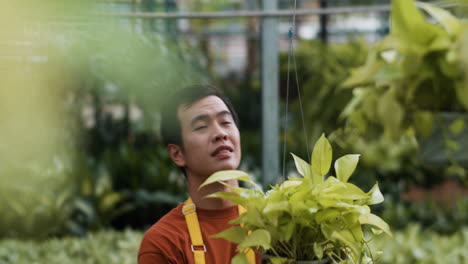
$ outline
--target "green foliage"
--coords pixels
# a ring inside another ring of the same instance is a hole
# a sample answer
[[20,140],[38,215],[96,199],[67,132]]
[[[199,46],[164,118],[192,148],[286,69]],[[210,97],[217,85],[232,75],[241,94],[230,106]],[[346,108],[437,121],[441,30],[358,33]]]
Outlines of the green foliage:
[[430,22],[416,6],[414,1],[396,0],[392,2],[391,22],[392,26],[390,34],[374,46],[369,53],[366,63],[353,71],[351,75],[342,85],[346,88],[353,88],[353,98],[343,112],[350,124],[363,134],[373,130],[381,131],[386,137],[397,139],[401,136],[411,134],[415,129],[417,133],[429,134],[431,127],[431,116],[437,111],[466,111],[468,107],[468,78],[466,74],[466,62],[463,56],[463,47],[467,44],[465,35],[468,31],[467,24],[453,16],[448,12],[432,5],[421,3],[418,6],[433,18],[437,24]]
[[[343,121],[338,118],[344,107],[351,99],[351,90],[340,90],[340,84],[348,77],[350,69],[363,64],[368,51],[368,44],[363,40],[351,40],[345,43],[333,43],[325,44],[319,41],[300,41],[295,52],[296,64],[291,64],[289,107],[288,118],[290,122],[287,126],[286,139],[287,149],[302,156],[306,156],[305,139],[302,135],[303,125],[300,114],[301,110],[294,73],[296,70],[299,83],[305,122],[305,128],[307,132],[307,139],[317,140],[323,132],[328,134],[340,127]],[[288,71],[287,65],[288,53],[282,53],[280,57],[280,69],[281,91],[283,99],[286,93],[286,83]]]
[[425,201],[402,201],[398,202],[387,199],[383,210],[381,213],[382,217],[395,229],[403,229],[410,223],[416,223],[424,229],[428,229],[441,234],[454,234],[463,228],[468,222],[468,198],[459,198],[452,206],[448,205],[438,204],[431,200]]
[[89,234],[85,237],[79,238],[65,237],[67,238],[54,238],[39,242],[35,241],[8,239],[0,240],[0,263],[5,264],[44,263],[56,264],[61,263],[80,264],[84,263],[107,264],[115,263],[130,264],[136,263],[138,250],[143,234],[140,232],[130,230],[126,230],[122,232],[108,231],[103,231]]
[[74,214],[69,224],[69,228],[72,233],[82,235],[88,231],[110,226],[121,228],[130,226],[134,228],[143,228],[153,223],[171,207],[182,201],[185,190],[182,173],[177,173],[157,133],[150,128],[145,127],[140,123],[147,123],[156,122],[147,117],[146,110],[141,119],[131,120],[130,113],[130,106],[124,107],[124,112],[122,118],[113,118],[111,113],[105,111],[105,107],[99,103],[101,95],[94,93],[94,104],[89,105],[95,112],[93,119],[94,125],[88,128],[83,128],[84,132],[83,146],[87,146],[80,153],[80,158],[77,162],[77,174],[75,199],[71,205]]
[[72,195],[72,172],[74,168],[72,153],[75,149],[74,133],[70,132],[74,127],[76,121],[73,117],[69,101],[63,99],[66,95],[61,88],[62,82],[52,77],[61,70],[54,67],[47,68],[40,65],[29,64],[24,66],[11,65],[0,80],[0,160],[0,216],[0,237],[25,237],[42,238],[48,235],[61,232],[70,213],[66,206]]
[[[137,231],[125,230],[124,232],[104,231],[89,234],[85,237],[79,238],[56,238],[40,242],[34,241],[26,241],[14,239],[6,239],[0,240],[0,264],[46,263],[65,263],[76,264],[87,263],[106,264],[135,263],[140,242],[143,234]],[[385,264],[405,264],[409,263],[420,264],[437,264],[441,263],[462,264],[468,262],[467,250],[468,244],[468,230],[466,226],[449,236],[439,234],[430,230],[426,230],[417,225],[410,225],[402,230],[393,232],[393,239],[383,236],[375,237],[369,244],[378,263]]]
[[76,182],[72,200],[67,205],[72,213],[67,225],[68,232],[81,235],[91,230],[112,226],[120,229],[129,226],[136,228],[143,228],[153,223],[170,208],[181,200],[184,192],[183,177],[172,163],[161,143],[159,132],[160,118],[158,111],[166,95],[175,89],[204,80],[204,74],[199,71],[198,54],[185,42],[167,38],[163,35],[146,32],[133,32],[127,27],[115,26],[115,21],[101,20],[99,34],[92,28],[81,28],[59,33],[62,41],[52,38],[49,44],[56,48],[56,52],[49,56],[49,61],[61,66],[67,74],[61,77],[68,81],[66,92],[76,100],[75,108],[76,116],[81,115],[82,120],[77,129],[81,131],[83,136],[75,162],[76,168],[74,172]]
[[[89,1],[77,4],[53,0],[40,3],[12,3],[1,10],[1,19],[7,24],[12,10],[28,18],[11,21],[11,27],[1,29],[4,42],[9,43],[3,53],[6,60],[2,58],[0,67],[3,74],[0,83],[0,172],[0,236],[39,238],[68,233],[83,234],[87,231],[111,225],[121,228],[134,224],[139,227],[151,224],[171,205],[180,200],[182,178],[175,174],[165,151],[159,145],[157,109],[167,93],[177,88],[204,78],[198,69],[199,54],[183,41],[167,40],[164,36],[142,32],[130,27],[131,22],[104,16],[96,17],[96,12],[102,4]],[[63,17],[86,17],[86,21],[80,19],[71,24],[58,18],[56,11]],[[112,117],[112,108],[122,106],[124,114],[122,119]],[[86,112],[93,112],[84,118]],[[95,125],[86,123],[91,120]]]
[[[383,199],[377,184],[367,194],[356,186],[346,181],[357,166],[358,155],[347,155],[334,162],[337,169],[337,177],[332,176],[324,177],[328,174],[332,161],[332,149],[327,139],[322,135],[315,145],[311,159],[312,166],[293,154],[298,172],[304,177],[300,178],[291,178],[280,185],[276,185],[270,190],[265,193],[252,181],[246,173],[239,171],[222,171],[211,175],[201,187],[214,182],[218,182],[232,189],[232,192],[219,192],[208,196],[227,199],[246,208],[247,212],[231,222],[234,224],[240,224],[215,236],[238,243],[238,249],[241,253],[245,248],[252,248],[273,255],[272,261],[291,260],[316,260],[328,256],[334,260],[345,263],[345,259],[354,263],[367,263],[370,254],[365,245],[368,238],[364,236],[363,226],[368,225],[383,231],[391,236],[389,226],[379,217],[371,213],[369,205],[381,203]],[[229,179],[235,179],[251,183],[255,188],[251,189],[234,187],[224,182]],[[241,258],[235,258],[241,263]]]
[[418,264],[437,264],[441,263],[462,264],[468,262],[468,228],[466,225],[455,233],[449,236],[439,234],[430,230],[424,230],[418,225],[409,225],[404,230],[394,232],[394,236],[393,240],[389,240],[385,237],[381,236],[370,242],[370,247],[377,250],[384,249],[378,259],[378,263],[385,264],[405,264],[409,263]]

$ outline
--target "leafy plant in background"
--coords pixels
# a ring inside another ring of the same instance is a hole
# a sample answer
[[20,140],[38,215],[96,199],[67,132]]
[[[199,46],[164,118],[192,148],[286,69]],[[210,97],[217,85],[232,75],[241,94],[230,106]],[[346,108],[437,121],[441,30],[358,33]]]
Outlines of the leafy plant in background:
[[[2,217],[0,236],[43,237],[70,233],[82,235],[88,231],[111,226],[121,228],[128,226],[143,228],[153,223],[174,204],[181,200],[183,178],[171,164],[170,159],[160,145],[158,108],[167,92],[204,78],[195,65],[197,52],[180,52],[188,47],[179,42],[175,45],[157,34],[134,33],[101,21],[98,29],[103,31],[96,35],[95,28],[75,27],[65,31],[59,25],[42,37],[39,47],[50,47],[54,51],[39,49],[34,52],[48,59],[41,64],[23,63],[17,67],[27,73],[14,75],[2,80],[2,87],[16,87],[17,89],[1,89],[2,113],[2,138],[7,139],[0,147],[0,155],[3,161],[0,165],[0,194],[5,202],[0,205]],[[114,117],[116,107],[121,112],[120,117]],[[85,111],[93,113],[80,120]],[[37,77],[44,75],[44,81]],[[178,71],[166,71],[173,68]]]
[[42,241],[37,241],[13,239],[6,239],[0,240],[0,263],[5,264],[44,263],[64,263],[77,264],[86,263],[107,264],[111,263],[132,264],[136,262],[136,256],[143,234],[138,231],[133,231],[128,229],[120,232],[107,230],[94,233],[81,238],[73,237],[53,238]]
[[[55,238],[43,241],[36,241],[13,239],[0,239],[0,263],[4,264],[41,263],[68,263],[72,264],[91,263],[101,264],[118,263],[126,264],[135,263],[136,256],[143,234],[139,231],[126,230],[122,232],[108,231],[96,232],[80,238],[73,237]],[[468,230],[466,226],[450,236],[439,234],[430,230],[426,230],[417,225],[409,225],[402,230],[393,232],[393,240],[385,236],[379,236],[373,239],[369,244],[373,251],[379,251],[385,249],[377,259],[378,263],[385,264],[437,264],[441,263],[464,264],[468,261]]]
[[[175,204],[182,200],[183,189],[183,177],[172,164],[160,140],[158,110],[164,99],[163,95],[175,89],[205,79],[204,74],[199,71],[197,52],[188,52],[189,46],[180,41],[176,45],[162,36],[154,33],[133,33],[127,30],[116,30],[112,25],[102,24],[107,30],[98,36],[91,30],[66,32],[66,42],[55,43],[58,52],[53,58],[68,70],[71,84],[70,93],[76,100],[77,115],[81,115],[83,119],[80,129],[83,137],[77,159],[75,199],[69,205],[73,214],[67,225],[72,233],[83,235],[88,231],[111,226],[119,229],[129,226],[136,228],[144,228],[152,224]],[[71,52],[78,55],[72,57],[65,56]],[[173,71],[167,69],[178,69]]]
[[386,220],[393,229],[401,230],[407,227],[409,223],[417,224],[421,226],[423,229],[442,234],[446,234],[450,235],[458,232],[464,228],[468,222],[468,198],[461,197],[452,205],[438,204],[432,200],[422,201],[396,201],[391,199],[387,199],[384,209],[381,213],[382,217]]
[[[239,252],[249,247],[272,256],[268,259],[273,263],[282,263],[300,260],[320,260],[324,258],[342,263],[349,261],[353,263],[368,263],[373,261],[373,252],[368,251],[366,243],[372,236],[365,238],[363,230],[363,225],[370,225],[392,236],[388,225],[379,217],[371,213],[369,205],[380,203],[384,200],[377,184],[367,193],[347,181],[357,166],[359,155],[346,155],[335,161],[335,171],[338,176],[323,177],[329,173],[332,160],[332,149],[327,139],[322,135],[315,145],[312,155],[312,166],[293,154],[298,172],[304,177],[300,178],[291,178],[280,185],[276,185],[270,190],[265,193],[250,179],[248,175],[240,171],[221,171],[210,176],[200,187],[216,182],[223,184],[230,188],[233,192],[220,192],[207,196],[227,199],[246,208],[247,212],[230,223],[239,225],[226,230],[215,236],[237,243]],[[255,189],[239,188],[228,185],[224,181],[229,179],[236,179],[250,183],[254,185]],[[233,259],[232,263],[248,263],[244,253],[240,253]]]
[[71,177],[74,167],[72,154],[75,148],[74,133],[69,132],[75,122],[68,101],[62,99],[67,97],[60,88],[62,82],[53,77],[60,69],[53,67],[45,67],[41,64],[26,63],[22,64],[11,64],[5,72],[4,78],[0,78],[0,139],[0,201],[0,237],[28,237],[32,239],[44,238],[52,234],[57,234],[62,232],[69,213],[66,206],[72,195]]
[[[433,127],[437,124],[447,131],[444,135],[447,149],[453,151],[461,148],[451,137],[463,133],[464,129],[464,118],[452,119],[448,125],[440,120],[444,116],[440,112],[465,112],[468,108],[468,76],[466,71],[468,62],[464,60],[463,54],[466,50],[467,42],[467,24],[456,18],[446,11],[430,4],[418,3],[419,7],[426,12],[435,20],[435,24],[428,20],[421,11],[417,9],[414,1],[397,0],[392,2],[391,25],[391,33],[373,46],[364,65],[354,70],[349,78],[343,82],[343,88],[353,88],[353,98],[344,110],[343,115],[352,127],[357,129],[360,134],[381,134],[397,142],[400,137],[411,137],[415,133],[419,136],[427,136],[432,133]],[[461,152],[454,156],[463,156]]]
[[[88,131],[88,147],[87,152],[83,154],[80,175],[78,179],[78,198],[75,204],[77,216],[73,221],[75,225],[74,233],[82,234],[88,230],[111,226],[121,228],[130,226],[134,228],[143,228],[155,221],[178,202],[182,201],[185,190],[181,173],[176,172],[162,144],[156,136],[149,131],[135,132],[130,132],[126,135],[116,135],[116,130],[111,127],[101,128],[102,123],[98,122],[95,127]],[[98,130],[109,134],[106,135],[95,135]],[[113,138],[117,142],[108,142],[108,138]],[[129,124],[130,130],[134,126]],[[119,122],[113,121],[114,124]]]
[[441,263],[462,264],[467,263],[468,259],[468,251],[465,249],[468,248],[468,229],[466,226],[462,228],[457,232],[451,235],[441,235],[429,229],[422,229],[418,224],[410,224],[404,230],[395,232],[392,241],[383,236],[378,237],[370,242],[370,247],[377,250],[383,248],[385,249],[379,259],[379,263],[386,264],[405,264],[409,263],[418,264],[437,264]]
[[[344,43],[334,43],[326,44],[319,41],[300,41],[295,52],[296,62],[295,67],[291,65],[289,106],[288,121],[286,135],[286,143],[289,150],[300,155],[306,155],[305,148],[306,143],[304,137],[297,135],[302,135],[303,125],[300,114],[301,110],[295,78],[293,72],[297,71],[301,95],[303,102],[309,102],[303,106],[304,119],[308,121],[305,123],[308,139],[317,140],[323,132],[330,133],[341,126],[339,116],[345,105],[351,100],[351,92],[347,90],[340,90],[340,84],[348,77],[350,69],[364,63],[369,48],[367,43],[363,40],[352,39]],[[280,74],[282,99],[286,94],[286,83],[288,71],[287,63],[289,55],[283,52],[280,56]]]

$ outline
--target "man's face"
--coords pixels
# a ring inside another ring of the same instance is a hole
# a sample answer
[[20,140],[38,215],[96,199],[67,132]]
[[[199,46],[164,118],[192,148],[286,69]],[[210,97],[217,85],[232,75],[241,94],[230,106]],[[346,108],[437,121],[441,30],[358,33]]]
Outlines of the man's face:
[[237,169],[240,163],[241,155],[240,138],[239,131],[228,108],[222,100],[216,96],[209,96],[199,100],[189,107],[183,105],[178,108],[178,116],[181,126],[181,132],[183,148],[180,151],[180,160],[175,164],[185,168],[187,175],[192,175],[196,177],[207,177],[216,172],[222,170],[226,170]]

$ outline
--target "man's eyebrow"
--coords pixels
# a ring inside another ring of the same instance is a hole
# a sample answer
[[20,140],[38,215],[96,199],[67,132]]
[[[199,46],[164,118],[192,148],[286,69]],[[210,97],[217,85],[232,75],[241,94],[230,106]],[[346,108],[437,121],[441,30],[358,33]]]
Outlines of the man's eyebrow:
[[206,114],[200,114],[202,115],[198,115],[191,120],[190,125],[191,126],[193,127],[198,121],[202,121],[207,119],[210,117]]
[[[190,125],[193,126],[194,126],[196,122],[201,121],[207,120],[209,117],[209,115],[207,114],[200,114],[202,115],[198,115],[191,120]],[[216,117],[231,116],[233,115],[229,112],[230,111],[224,110],[219,112],[216,115]]]
[[216,114],[218,115],[215,116],[219,117],[226,116],[232,116],[232,115],[229,111],[225,110],[223,111],[222,111]]

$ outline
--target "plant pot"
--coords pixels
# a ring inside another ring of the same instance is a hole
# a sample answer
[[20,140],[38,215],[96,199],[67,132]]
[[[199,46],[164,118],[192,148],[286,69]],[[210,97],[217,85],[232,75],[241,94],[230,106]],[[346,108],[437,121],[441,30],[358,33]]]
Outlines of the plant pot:
[[[300,260],[288,263],[289,264],[329,264],[333,263],[331,259],[328,257],[326,257],[321,260],[309,260],[311,261]],[[268,260],[273,256],[265,255],[264,255],[262,259],[262,264],[268,264],[272,263]]]
[[330,264],[332,263],[331,259],[327,257],[328,258],[324,258],[321,260],[305,261],[298,261],[292,263],[296,264]]

